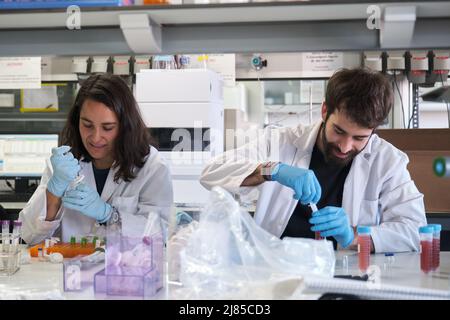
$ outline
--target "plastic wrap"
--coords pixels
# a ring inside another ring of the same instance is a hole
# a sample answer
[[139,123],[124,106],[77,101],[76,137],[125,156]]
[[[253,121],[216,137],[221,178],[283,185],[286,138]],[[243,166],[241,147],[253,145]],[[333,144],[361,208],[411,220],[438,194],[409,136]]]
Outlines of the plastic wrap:
[[[249,213],[241,209],[238,204],[229,193],[222,189],[217,187],[212,190],[209,201],[201,215],[199,223],[194,229],[186,233],[176,241],[171,241],[171,245],[184,243],[184,247],[179,252],[179,259],[180,267],[179,278],[183,287],[178,293],[178,297],[188,299],[257,299],[286,298],[301,293],[301,283],[304,276],[314,276],[330,278],[334,275],[335,257],[331,241],[296,238],[286,238],[282,240],[270,234],[257,225]],[[175,260],[169,263],[175,264]]]

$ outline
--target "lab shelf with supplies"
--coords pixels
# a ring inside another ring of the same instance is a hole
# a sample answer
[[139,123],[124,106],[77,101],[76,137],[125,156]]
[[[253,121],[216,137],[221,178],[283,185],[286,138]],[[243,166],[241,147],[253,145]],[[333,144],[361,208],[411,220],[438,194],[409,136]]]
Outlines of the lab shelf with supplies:
[[[76,91],[77,81],[70,82],[43,82],[41,89],[24,89],[20,90],[6,89],[0,89],[0,94],[10,95],[12,100],[13,104],[7,107],[4,106],[0,108],[0,134],[13,133],[27,133],[31,134],[44,133],[59,133],[63,128],[67,118],[67,114],[74,100]],[[52,107],[45,110],[39,106],[40,103],[44,103],[48,107],[51,103]]]
[[[0,55],[48,55],[109,54],[203,52],[211,53],[246,52],[269,52],[371,50],[399,46],[405,48],[446,48],[450,42],[450,35],[447,31],[450,27],[450,3],[442,1],[385,1],[376,5],[382,15],[388,8],[394,9],[404,5],[408,14],[392,15],[393,19],[399,19],[415,30],[412,36],[392,31],[398,21],[383,24],[380,29],[371,30],[367,25],[370,16],[367,12],[370,2],[344,1],[320,1],[265,2],[182,5],[83,8],[80,29],[67,30],[67,14],[65,9],[39,10],[16,10],[0,11]],[[125,34],[132,29],[129,22],[147,31],[148,42],[137,36],[134,40]],[[385,43],[384,33],[390,37],[392,43]],[[154,38],[152,51],[147,49],[150,45],[150,38]]]

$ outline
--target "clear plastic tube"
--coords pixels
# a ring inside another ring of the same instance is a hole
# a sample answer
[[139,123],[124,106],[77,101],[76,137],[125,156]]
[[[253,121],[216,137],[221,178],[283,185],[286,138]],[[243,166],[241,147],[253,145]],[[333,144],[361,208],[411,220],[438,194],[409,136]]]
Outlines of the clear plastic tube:
[[419,228],[420,240],[420,265],[421,271],[425,273],[425,274],[429,273],[432,269],[432,263],[433,241],[433,234],[434,228],[426,226]]
[[[314,212],[318,211],[318,209],[316,205],[317,204],[315,204],[311,202],[310,201],[309,205],[312,211],[313,214]],[[315,240],[321,240],[325,239],[325,238],[321,236],[319,231],[316,231],[315,234]]]
[[440,235],[442,227],[440,224],[429,224],[428,226],[434,227],[433,228],[434,232],[433,233],[433,237],[432,244],[433,242],[432,249],[432,270],[434,271],[438,269],[440,265]]
[[388,252],[386,252],[383,266],[384,276],[390,278],[392,274],[392,270],[395,259],[394,257],[394,253]]
[[19,244],[20,242],[21,232],[22,226],[22,222],[17,220],[13,222],[13,233],[12,231],[13,237],[13,241],[17,243],[13,243],[15,244]]
[[2,220],[1,225],[2,223],[2,234],[6,234],[5,235],[9,233],[10,221],[8,220]]
[[21,235],[22,222],[17,220],[13,222],[13,234],[17,235]]
[[358,266],[360,271],[364,273],[366,272],[370,264],[370,249],[371,241],[370,236],[371,232],[370,227],[364,226],[358,226],[357,230],[358,236],[357,243],[358,241]]
[[10,221],[8,220],[3,220],[2,222],[1,220],[2,228],[2,243],[3,247],[7,244],[9,244],[9,240],[10,238],[9,233]]

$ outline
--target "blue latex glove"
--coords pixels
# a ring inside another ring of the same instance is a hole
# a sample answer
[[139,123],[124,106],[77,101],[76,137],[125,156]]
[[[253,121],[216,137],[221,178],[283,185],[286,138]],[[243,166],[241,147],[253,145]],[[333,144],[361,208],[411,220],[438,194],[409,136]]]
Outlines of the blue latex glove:
[[47,184],[47,190],[56,196],[61,197],[64,193],[69,185],[77,176],[80,169],[77,159],[74,158],[73,154],[69,152],[70,148],[69,146],[63,146],[52,149],[52,155],[50,159],[53,169],[53,175],[49,180]]
[[75,189],[67,191],[62,199],[62,203],[64,207],[78,211],[85,215],[95,219],[101,223],[106,221],[110,218],[112,213],[112,209],[111,205],[102,200],[99,195],[97,191],[83,183],[80,183]]
[[313,213],[311,219],[309,219],[309,222],[314,225],[310,229],[315,232],[319,230],[321,237],[326,237],[330,236],[334,237],[341,246],[345,248],[351,244],[354,238],[354,233],[352,228],[349,222],[348,216],[342,207],[338,207],[328,206]]
[[177,212],[176,217],[177,226],[178,225],[182,225],[191,223],[193,220],[193,218],[187,213],[183,211],[179,211],[181,212]]
[[321,194],[321,187],[313,171],[306,169],[295,167],[280,163],[273,170],[271,174],[272,180],[276,181],[283,185],[291,188],[295,191],[294,198],[305,205],[311,202],[316,203],[320,200]]

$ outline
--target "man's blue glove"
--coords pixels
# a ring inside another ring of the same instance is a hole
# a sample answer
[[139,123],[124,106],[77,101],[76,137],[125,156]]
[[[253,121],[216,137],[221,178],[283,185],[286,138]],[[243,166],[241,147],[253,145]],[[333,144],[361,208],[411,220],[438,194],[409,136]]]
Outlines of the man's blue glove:
[[61,197],[64,193],[69,185],[77,176],[80,169],[77,159],[74,158],[73,154],[69,152],[70,148],[69,146],[63,146],[52,149],[52,155],[50,159],[53,169],[53,175],[49,180],[47,184],[47,190],[57,197]]
[[319,183],[313,171],[306,169],[295,167],[280,163],[273,170],[272,175],[271,173],[272,180],[276,181],[283,185],[291,188],[295,191],[294,198],[297,200],[301,201],[301,203],[305,205],[311,202],[316,203],[320,200],[321,194],[321,188]]
[[99,195],[97,191],[83,183],[80,183],[75,189],[67,191],[62,199],[62,203],[64,207],[78,211],[85,215],[95,219],[101,223],[106,221],[110,218],[112,213],[112,209],[111,205],[102,200]]
[[345,209],[338,207],[328,206],[313,213],[312,218],[308,220],[312,225],[311,230],[315,232],[319,230],[321,237],[326,237],[330,236],[334,237],[341,246],[345,248],[351,244],[354,238],[354,233],[352,228],[349,222],[348,216],[344,210]]

